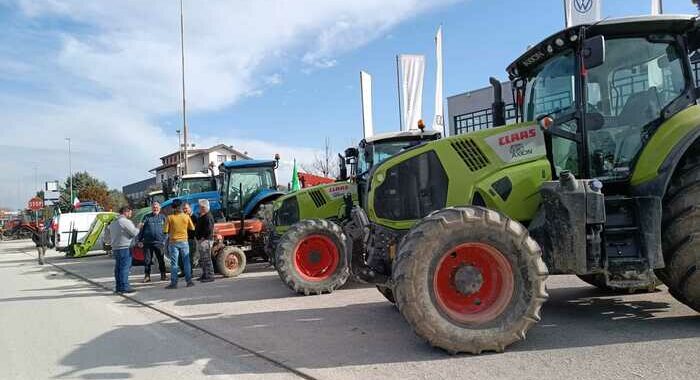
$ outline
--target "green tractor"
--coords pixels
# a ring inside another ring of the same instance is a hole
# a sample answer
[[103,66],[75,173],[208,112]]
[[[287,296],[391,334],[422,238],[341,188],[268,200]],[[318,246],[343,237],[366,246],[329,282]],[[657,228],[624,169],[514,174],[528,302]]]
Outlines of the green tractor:
[[[653,16],[610,20],[564,29],[531,48],[507,68],[516,101],[516,123],[434,141],[403,151],[373,167],[358,183],[359,206],[346,196],[349,211],[342,226],[326,220],[303,221],[310,226],[301,234],[290,228],[280,241],[279,248],[309,246],[314,255],[340,260],[359,253],[361,260],[351,257],[352,272],[363,280],[383,286],[413,330],[432,345],[453,352],[503,351],[508,345],[524,338],[527,331],[540,320],[540,310],[547,297],[545,281],[549,274],[597,275],[607,286],[624,288],[649,282],[656,273],[677,300],[700,312],[700,104],[688,55],[700,47],[700,21],[690,16]],[[504,125],[504,108],[495,81],[494,126]]]
[[308,240],[301,247],[291,246],[285,243],[298,240],[297,236],[304,236],[307,229],[313,229],[319,223],[338,232],[345,221],[349,211],[346,199],[351,199],[351,206],[357,204],[357,180],[366,177],[373,166],[401,151],[422,143],[439,139],[442,134],[437,131],[409,131],[384,133],[365,138],[359,143],[358,148],[347,148],[345,157],[339,155],[340,177],[337,182],[310,187],[281,197],[274,202],[272,221],[274,225],[268,251],[274,252],[281,237],[291,228],[289,235],[284,241],[285,245],[270,255],[281,279],[293,290],[301,294],[319,294],[332,291],[343,286],[350,276],[350,263],[345,255],[336,256],[319,253],[313,248],[324,241],[316,239]]

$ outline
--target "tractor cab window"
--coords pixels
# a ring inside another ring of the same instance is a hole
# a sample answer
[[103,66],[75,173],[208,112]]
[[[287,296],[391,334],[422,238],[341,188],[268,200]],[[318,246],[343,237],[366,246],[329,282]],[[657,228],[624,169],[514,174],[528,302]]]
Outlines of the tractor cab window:
[[[533,121],[542,116],[548,115],[552,117],[560,130],[572,133],[577,133],[577,126],[576,119],[570,119],[564,122],[558,122],[575,111],[575,54],[571,49],[558,54],[539,67],[528,80],[525,95],[525,112],[527,121]],[[573,140],[557,136],[552,136],[552,149],[553,165],[557,176],[563,170],[572,171],[575,175],[579,175],[578,144]]]
[[624,179],[630,175],[632,162],[641,148],[645,138],[650,131],[650,123],[660,117],[662,109],[682,94],[686,86],[682,65],[681,54],[672,39],[657,35],[653,41],[642,37],[606,39],[606,58],[603,64],[589,70],[586,77],[587,100],[586,104],[588,155],[591,176],[603,179]]
[[227,193],[227,207],[238,208],[241,201],[240,195],[242,189],[242,203],[244,205],[258,193],[261,189],[271,189],[275,187],[274,175],[273,168],[269,167],[257,168],[236,168],[229,173]]
[[404,149],[408,148],[418,143],[417,141],[385,141],[383,142],[368,143],[360,151],[358,166],[358,172],[363,173],[369,171],[373,166],[377,165],[392,156],[398,153]]
[[202,178],[192,178],[182,179],[178,189],[180,195],[188,194],[192,194],[210,191],[216,191],[216,184],[211,177],[204,177]]

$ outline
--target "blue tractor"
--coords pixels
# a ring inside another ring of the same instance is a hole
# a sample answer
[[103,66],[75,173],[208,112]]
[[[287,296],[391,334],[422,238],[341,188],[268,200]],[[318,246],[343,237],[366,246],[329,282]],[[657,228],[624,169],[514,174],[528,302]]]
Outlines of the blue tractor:
[[244,271],[246,263],[250,261],[270,261],[265,248],[267,244],[269,220],[271,216],[271,208],[267,206],[284,193],[278,189],[275,172],[279,165],[279,155],[276,155],[274,160],[240,160],[223,162],[219,167],[220,181],[221,212],[226,221],[215,224],[216,241],[212,249],[212,257],[217,271],[227,277],[236,276]]

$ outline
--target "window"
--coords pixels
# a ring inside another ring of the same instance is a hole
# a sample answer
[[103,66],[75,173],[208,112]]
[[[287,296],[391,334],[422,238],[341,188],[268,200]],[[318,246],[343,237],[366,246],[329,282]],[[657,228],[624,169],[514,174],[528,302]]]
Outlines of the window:
[[234,153],[234,155],[231,155],[231,160],[235,161],[236,159],[237,161],[237,157]]
[[226,161],[226,155],[217,155],[217,163],[222,163]]
[[538,116],[548,114],[555,116],[572,110],[574,103],[574,70],[575,64],[573,51],[568,50],[563,52],[547,61],[538,68],[528,82],[525,93],[525,119],[529,121],[535,120]]
[[592,98],[589,93],[586,109],[587,114],[598,115],[599,123],[588,127],[589,162],[592,176],[603,179],[626,178],[631,171],[630,165],[639,152],[648,133],[650,123],[660,117],[662,109],[683,94],[686,86],[681,59],[682,55],[671,38],[658,35],[654,41],[642,37],[606,39],[606,61],[601,65],[589,70],[587,88],[594,87],[600,89]]

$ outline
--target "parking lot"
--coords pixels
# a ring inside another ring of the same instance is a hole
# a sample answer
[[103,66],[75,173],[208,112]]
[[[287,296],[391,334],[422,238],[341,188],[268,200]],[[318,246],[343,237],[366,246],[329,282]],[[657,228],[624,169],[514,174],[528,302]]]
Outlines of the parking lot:
[[[527,340],[513,345],[504,354],[462,355],[454,356],[430,347],[414,335],[397,310],[370,285],[352,284],[330,295],[304,297],[293,294],[282,284],[273,268],[260,264],[253,265],[240,277],[166,291],[165,282],[141,283],[143,267],[132,267],[131,281],[137,291],[126,298],[112,294],[113,280],[113,260],[100,252],[80,259],[69,259],[53,251],[48,254],[49,265],[40,268],[33,258],[35,254],[30,241],[0,242],[0,267],[6,281],[20,281],[23,274],[37,276],[49,284],[56,284],[48,298],[67,299],[97,295],[106,314],[115,313],[112,303],[160,314],[162,328],[171,329],[181,325],[205,335],[216,347],[216,354],[193,354],[188,360],[234,362],[244,356],[267,363],[256,375],[280,376],[285,375],[328,379],[433,378],[606,379],[648,378],[663,379],[696,379],[700,366],[696,356],[700,349],[700,315],[674,300],[664,289],[652,294],[619,295],[603,292],[585,284],[573,276],[556,276],[547,280],[550,297],[543,310],[543,320],[528,333]],[[119,341],[127,347],[130,337],[147,327],[124,320],[124,325],[106,334],[89,337],[77,347],[71,348],[68,357],[96,358],[74,362],[60,357],[62,365],[73,365],[71,376],[106,366],[124,366],[127,376],[130,371],[185,359],[180,352],[163,345],[155,356],[145,355],[137,360],[110,360],[104,363],[106,339]],[[48,296],[21,290],[22,297],[1,297],[2,310],[46,302]],[[226,373],[201,370],[201,376],[241,375],[246,373],[239,368]],[[59,331],[66,322],[49,318],[44,319]],[[6,332],[22,326],[5,326]],[[109,378],[96,376],[83,378]]]

